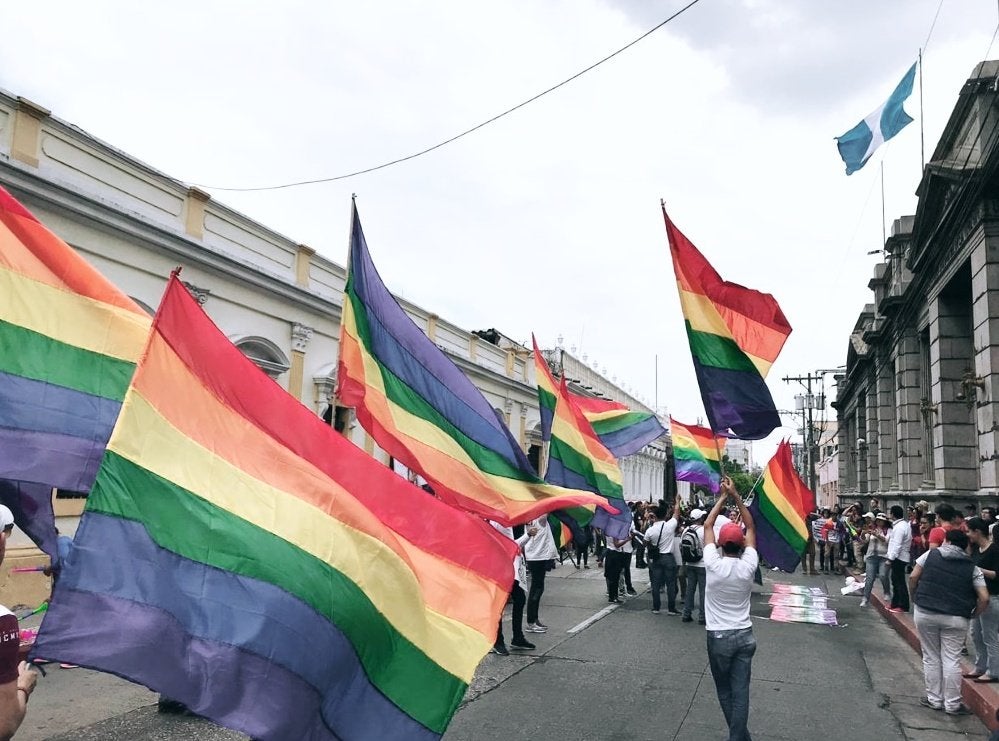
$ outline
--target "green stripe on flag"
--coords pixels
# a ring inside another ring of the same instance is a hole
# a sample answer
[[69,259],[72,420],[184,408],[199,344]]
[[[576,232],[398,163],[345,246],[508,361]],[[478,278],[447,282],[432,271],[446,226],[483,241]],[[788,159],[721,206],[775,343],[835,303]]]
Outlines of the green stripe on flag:
[[759,375],[758,370],[751,360],[739,347],[733,339],[719,336],[714,334],[693,330],[688,322],[685,322],[691,351],[702,365],[738,371],[751,371]]

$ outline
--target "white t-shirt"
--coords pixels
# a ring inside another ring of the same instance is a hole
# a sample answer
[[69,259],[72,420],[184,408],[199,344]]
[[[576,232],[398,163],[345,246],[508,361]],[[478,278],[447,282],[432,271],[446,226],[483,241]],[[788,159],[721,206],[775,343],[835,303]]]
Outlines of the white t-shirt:
[[647,529],[644,536],[647,545],[657,546],[661,554],[673,553],[677,522],[677,518],[672,518],[668,520],[656,522]]
[[753,580],[759,561],[757,551],[751,547],[746,547],[740,558],[726,557],[715,544],[704,546],[704,562],[706,570],[705,607],[706,629],[710,631],[741,629],[751,627],[749,611]]
[[[722,527],[732,521],[727,516],[720,514],[716,519],[713,529],[716,540],[716,543]],[[704,537],[704,525],[699,525],[694,528],[701,543],[703,549],[705,544]],[[700,561],[688,563],[687,566],[705,568],[705,562],[703,558]]]

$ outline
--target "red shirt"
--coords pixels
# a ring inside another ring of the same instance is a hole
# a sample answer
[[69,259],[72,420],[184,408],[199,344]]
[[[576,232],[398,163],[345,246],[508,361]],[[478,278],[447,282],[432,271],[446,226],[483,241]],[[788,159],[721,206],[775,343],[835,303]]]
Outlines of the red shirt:
[[940,546],[945,542],[946,536],[946,532],[953,528],[952,523],[945,523],[941,526],[937,526],[931,529],[929,536],[929,544],[932,546]]

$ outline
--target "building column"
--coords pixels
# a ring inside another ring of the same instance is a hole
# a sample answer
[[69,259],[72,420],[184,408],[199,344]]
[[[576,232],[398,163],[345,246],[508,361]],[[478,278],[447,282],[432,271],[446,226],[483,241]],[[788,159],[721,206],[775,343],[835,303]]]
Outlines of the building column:
[[971,257],[972,283],[972,323],[974,327],[974,373],[976,379],[982,379],[984,389],[972,384],[966,385],[965,393],[974,397],[980,481],[980,491],[994,496],[999,488],[999,416],[996,412],[996,405],[999,400],[999,223],[986,221],[985,238],[973,251]]
[[883,492],[893,488],[898,488],[896,463],[898,459],[896,444],[895,428],[896,408],[895,383],[893,363],[889,360],[879,367],[876,381],[877,395],[877,426],[879,483],[878,490]]
[[38,167],[41,153],[41,132],[42,122],[51,115],[50,111],[20,96],[13,117],[12,138],[10,154],[12,158],[32,167]]
[[863,433],[867,441],[867,470],[868,492],[874,493],[882,490],[881,477],[881,440],[880,433],[881,416],[879,387],[876,367],[878,358],[875,358],[870,374],[865,402],[866,429]]
[[301,243],[297,248],[294,267],[296,284],[302,287],[309,287],[310,283],[311,261],[315,254],[315,250]]
[[197,239],[202,239],[204,235],[204,225],[206,209],[206,205],[211,198],[209,194],[195,187],[190,187],[185,200],[185,233]]
[[936,489],[954,492],[965,492],[978,490],[978,446],[973,413],[965,401],[957,399],[962,390],[961,380],[973,364],[973,346],[971,330],[971,307],[964,293],[945,291],[929,301],[931,402],[936,406],[936,423],[933,428],[933,442]]
[[304,361],[307,346],[313,334],[312,328],[296,322],[292,326],[292,341],[291,364],[289,370],[288,392],[301,401],[304,382]]
[[895,380],[897,404],[896,434],[897,444],[897,480],[902,491],[915,491],[921,487],[923,479],[922,446],[922,394],[919,374],[920,362],[919,339],[911,328],[906,330],[898,342],[895,363]]
[[528,448],[527,435],[527,418],[529,410],[529,405],[526,403],[520,403],[520,410],[519,434],[518,438],[522,449],[526,452]]

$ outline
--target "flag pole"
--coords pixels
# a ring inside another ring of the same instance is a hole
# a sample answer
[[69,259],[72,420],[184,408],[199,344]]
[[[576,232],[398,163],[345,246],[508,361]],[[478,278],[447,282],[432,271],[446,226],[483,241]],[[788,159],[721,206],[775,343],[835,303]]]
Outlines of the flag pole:
[[885,249],[886,239],[886,220],[885,197],[884,168],[884,157],[882,156],[880,166],[882,218],[882,243],[879,251],[883,251]]
[[925,150],[924,125],[923,94],[923,73],[922,48],[920,48],[918,57],[919,73],[920,103],[920,119],[921,153],[921,177],[926,165]]

